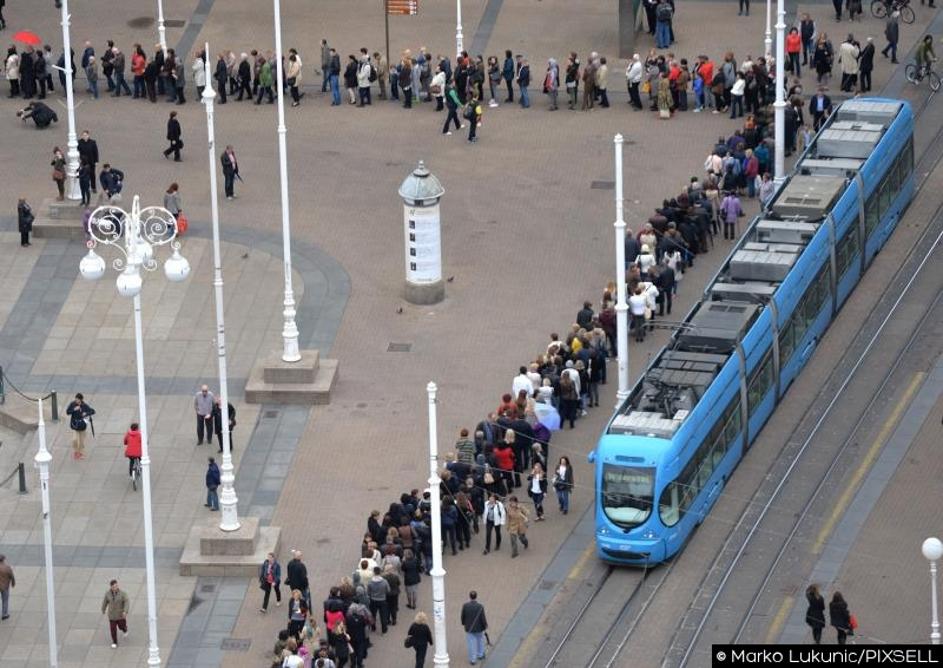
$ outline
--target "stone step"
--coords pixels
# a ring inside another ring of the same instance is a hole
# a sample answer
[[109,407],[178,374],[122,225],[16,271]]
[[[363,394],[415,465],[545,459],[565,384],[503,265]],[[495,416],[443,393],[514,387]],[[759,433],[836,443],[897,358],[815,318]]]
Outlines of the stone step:
[[310,384],[315,382],[319,365],[319,350],[301,351],[301,359],[297,362],[284,362],[279,354],[274,354],[264,359],[263,364],[263,379],[266,384]]
[[71,219],[54,218],[43,216],[35,217],[33,224],[33,236],[38,239],[66,239],[84,242],[86,238],[85,232],[80,219],[75,220]]
[[324,405],[330,403],[330,393],[337,378],[339,365],[337,360],[320,358],[316,375],[313,383],[266,383],[264,379],[264,368],[259,364],[252,370],[245,387],[245,401],[251,404],[274,403],[298,405]]
[[[179,573],[183,576],[233,577],[257,578],[260,564],[264,561],[270,551],[278,555],[281,529],[277,527],[259,526],[258,518],[244,517],[240,518],[242,527],[235,532],[225,533],[218,529],[217,523],[219,519],[218,513],[213,513],[213,517],[204,523],[192,526],[179,563]],[[201,546],[210,548],[213,553],[201,552]],[[252,536],[251,543],[246,551],[246,538]],[[234,545],[234,549],[230,549],[225,546],[231,541]]]
[[43,202],[41,210],[47,211],[49,218],[65,220],[74,220],[81,221],[84,211],[80,201],[72,201],[67,199],[63,201],[59,201],[54,198],[45,198]]

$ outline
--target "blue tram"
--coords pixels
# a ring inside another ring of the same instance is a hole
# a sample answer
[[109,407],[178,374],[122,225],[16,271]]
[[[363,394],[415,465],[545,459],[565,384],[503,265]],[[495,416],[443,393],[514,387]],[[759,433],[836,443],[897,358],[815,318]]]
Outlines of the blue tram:
[[706,516],[736,466],[814,350],[817,342],[893,230],[914,194],[913,111],[906,101],[876,98],[859,98],[842,103],[816,136],[777,195],[755,219],[666,347],[655,357],[622,405],[617,409],[588,459],[595,465],[595,531],[597,554],[602,560],[618,564],[654,564],[672,557]]

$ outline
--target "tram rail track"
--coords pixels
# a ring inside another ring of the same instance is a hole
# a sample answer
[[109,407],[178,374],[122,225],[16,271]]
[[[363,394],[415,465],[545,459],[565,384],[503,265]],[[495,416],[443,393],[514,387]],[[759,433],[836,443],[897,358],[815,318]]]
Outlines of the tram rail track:
[[[911,247],[890,281],[890,285],[904,284],[874,333],[851,367],[844,375],[836,390],[831,389],[833,380],[845,366],[839,362],[818,395],[827,398],[826,406],[799,448],[792,456],[788,466],[771,493],[761,485],[751,497],[707,570],[665,653],[662,665],[684,667],[688,665],[697,647],[706,625],[742,558],[808,449],[878,340],[943,240],[943,201],[930,216],[928,223]],[[762,596],[807,517],[853,441],[866,417],[912,347],[927,319],[943,298],[943,292],[939,292],[932,303],[914,327],[906,342],[882,377],[875,391],[826,467],[824,472],[797,514],[796,519],[750,598],[749,605],[738,621],[734,635],[723,642],[737,643],[741,640]],[[914,200],[922,193],[930,174],[936,170],[943,158],[943,126],[929,142],[914,166],[917,182]],[[783,441],[786,445],[806,426],[801,420]],[[678,645],[680,629],[693,627],[694,631],[686,641]],[[705,589],[711,589],[709,599],[705,607],[695,608],[692,602],[706,598]],[[856,330],[856,338],[864,332],[872,320],[867,317]],[[921,116],[928,107],[932,92],[918,109]],[[768,475],[783,464],[778,457],[771,465]],[[716,584],[706,585],[712,577]],[[677,664],[671,660],[680,654]],[[902,281],[909,274],[909,280]]]

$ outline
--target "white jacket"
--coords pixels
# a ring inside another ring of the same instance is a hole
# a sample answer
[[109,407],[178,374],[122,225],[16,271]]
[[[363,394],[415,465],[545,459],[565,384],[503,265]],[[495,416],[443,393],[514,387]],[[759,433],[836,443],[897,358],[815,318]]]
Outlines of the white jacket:
[[18,54],[13,53],[6,59],[5,68],[7,80],[19,80],[19,69],[20,59]]
[[850,75],[859,73],[859,68],[858,59],[859,51],[858,47],[849,42],[843,42],[840,46],[838,59],[842,73]]
[[369,88],[371,84],[370,81],[371,65],[368,59],[364,59],[359,62],[357,72],[357,77],[358,87],[363,88]]
[[626,77],[629,83],[637,84],[641,82],[643,74],[643,67],[641,61],[633,61],[627,68],[626,73]]
[[439,96],[444,96],[446,92],[446,76],[444,72],[438,71],[432,79],[431,83],[431,87],[438,87],[437,90],[440,91],[436,94]]
[[489,498],[485,503],[483,516],[487,519],[489,511],[493,506],[494,510],[494,519],[493,524],[496,526],[502,526],[506,524],[507,518],[506,509],[501,501],[496,501],[493,505]]
[[203,87],[206,85],[206,74],[204,61],[200,58],[196,58],[191,67],[193,74],[193,78],[196,86]]

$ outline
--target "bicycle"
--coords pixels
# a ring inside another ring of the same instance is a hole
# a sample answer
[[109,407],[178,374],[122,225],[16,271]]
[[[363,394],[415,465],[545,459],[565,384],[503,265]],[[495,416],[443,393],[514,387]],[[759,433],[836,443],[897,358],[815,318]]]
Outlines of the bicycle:
[[131,475],[130,475],[132,487],[134,491],[137,491],[137,487],[138,481],[141,476],[141,460],[137,457],[133,457],[132,460]]
[[913,10],[909,5],[909,0],[873,0],[871,4],[871,12],[874,17],[881,19],[887,18],[894,11],[899,11],[901,21],[907,24],[913,24],[915,21],[915,14]]
[[908,63],[905,69],[905,78],[912,84],[917,85],[926,77],[931,91],[936,92],[940,89],[941,83],[940,77],[932,68],[931,64],[923,65],[919,67],[914,63]]

